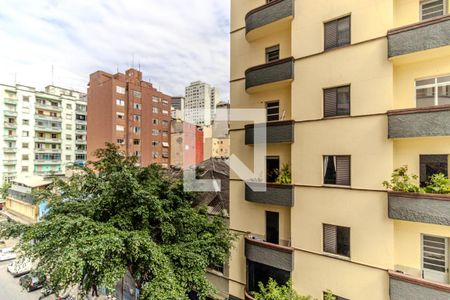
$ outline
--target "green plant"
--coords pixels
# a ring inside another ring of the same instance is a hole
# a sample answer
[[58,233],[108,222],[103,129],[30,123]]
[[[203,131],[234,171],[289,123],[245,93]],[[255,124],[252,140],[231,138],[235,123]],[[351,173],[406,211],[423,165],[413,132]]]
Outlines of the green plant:
[[426,187],[424,189],[425,193],[445,194],[449,194],[450,192],[450,181],[448,177],[441,173],[437,174],[435,174],[430,177],[430,181],[428,182]]
[[393,191],[408,192],[422,192],[422,190],[417,184],[418,175],[407,175],[408,170],[408,166],[405,166],[395,169],[391,177],[391,181],[383,181],[383,186]]
[[292,182],[290,169],[288,164],[283,164],[281,171],[277,171],[278,175],[276,179],[276,183],[281,184],[291,184],[291,182]]
[[[293,289],[291,280],[284,285],[279,285],[274,279],[270,278],[266,286],[263,283],[259,282],[259,286],[260,292],[252,292],[252,296],[253,296],[255,300],[313,300],[311,296],[304,296],[298,295],[296,291]],[[335,298],[330,291],[326,291],[324,297],[325,300],[335,300]]]

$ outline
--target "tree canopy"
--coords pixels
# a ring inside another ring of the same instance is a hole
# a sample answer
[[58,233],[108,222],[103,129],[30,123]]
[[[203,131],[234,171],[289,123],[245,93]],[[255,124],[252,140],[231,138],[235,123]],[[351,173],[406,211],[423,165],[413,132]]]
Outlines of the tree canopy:
[[19,239],[18,249],[38,263],[38,270],[48,275],[50,289],[57,292],[80,283],[84,294],[99,286],[114,290],[115,285],[128,270],[135,281],[142,299],[163,300],[186,299],[187,292],[195,290],[201,299],[214,291],[205,276],[205,269],[211,265],[221,265],[227,260],[233,237],[229,232],[223,218],[209,216],[205,208],[193,207],[194,194],[184,192],[182,182],[167,176],[159,166],[140,167],[136,165],[136,158],[125,158],[113,144],[96,152],[98,160],[90,163],[91,169],[85,168],[68,180],[55,179],[49,188],[36,194],[36,202],[47,201],[49,210],[39,223],[31,225],[8,223],[0,227],[0,237]]
[[[312,296],[301,296],[293,289],[291,281],[284,285],[279,285],[276,280],[270,278],[267,284],[265,285],[261,282],[258,284],[260,292],[253,292],[252,294],[255,300],[287,300],[285,299],[294,300],[313,300]],[[334,300],[336,299],[330,291],[326,291],[324,294],[324,300]]]

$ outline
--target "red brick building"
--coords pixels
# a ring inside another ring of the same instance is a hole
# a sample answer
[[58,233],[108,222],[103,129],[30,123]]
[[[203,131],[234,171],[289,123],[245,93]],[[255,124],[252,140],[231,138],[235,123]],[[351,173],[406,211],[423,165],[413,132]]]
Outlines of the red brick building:
[[171,97],[162,93],[153,87],[151,83],[142,80],[142,72],[135,69],[129,69],[124,73],[110,74],[102,71],[98,71],[90,75],[88,94],[88,118],[87,142],[88,160],[94,160],[94,151],[105,146],[107,142],[119,145],[121,150],[128,156],[137,155],[142,166],[146,166],[153,163],[157,163],[168,166],[170,161],[170,123]]

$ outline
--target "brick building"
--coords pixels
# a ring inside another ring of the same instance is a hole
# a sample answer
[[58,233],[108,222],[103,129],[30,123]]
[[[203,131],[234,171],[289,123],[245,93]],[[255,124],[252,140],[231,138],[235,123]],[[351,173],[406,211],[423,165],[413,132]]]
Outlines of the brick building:
[[121,150],[129,156],[136,154],[139,158],[139,163],[144,166],[154,163],[158,163],[168,167],[170,160],[170,123],[171,97],[157,90],[151,83],[142,80],[142,72],[135,69],[129,69],[125,73],[109,74],[102,71],[98,71],[90,75],[88,94],[89,103],[88,108],[89,115],[88,119],[89,125],[87,137],[88,144],[87,148],[89,161],[94,159],[94,151],[105,146],[107,142],[119,145]]

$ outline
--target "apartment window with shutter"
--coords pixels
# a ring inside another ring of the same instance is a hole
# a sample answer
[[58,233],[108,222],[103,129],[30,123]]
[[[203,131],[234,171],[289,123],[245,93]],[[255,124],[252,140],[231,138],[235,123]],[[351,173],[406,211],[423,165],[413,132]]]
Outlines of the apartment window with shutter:
[[345,17],[341,18],[328,22],[324,24],[325,29],[324,46],[326,50],[347,45],[351,43],[351,19],[350,15]]
[[273,121],[278,121],[279,119],[279,101],[274,101],[276,102],[270,102],[266,103],[267,119],[268,122]]
[[266,63],[268,63],[279,60],[280,56],[280,49],[279,45],[277,45],[265,49],[266,57]]
[[420,183],[421,187],[425,187],[429,181],[431,176],[441,173],[448,177],[448,155],[420,155]]
[[350,115],[350,86],[344,86],[340,87],[324,89],[324,117],[345,116]]
[[447,5],[446,0],[425,0],[427,1],[422,1],[420,4],[420,11],[421,19],[422,21],[441,16],[445,15],[447,10],[446,5]]
[[323,166],[324,168],[323,172],[324,176],[324,184],[336,185],[347,186],[351,185],[351,156],[324,156]]
[[323,250],[324,252],[343,256],[350,257],[350,228],[326,224],[323,224]]

